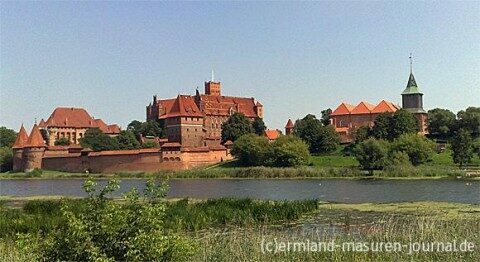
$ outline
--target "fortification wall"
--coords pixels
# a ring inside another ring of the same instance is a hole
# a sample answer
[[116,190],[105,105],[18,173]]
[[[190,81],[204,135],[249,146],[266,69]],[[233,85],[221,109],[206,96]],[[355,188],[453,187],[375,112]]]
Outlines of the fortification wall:
[[[176,152],[176,155],[171,152],[162,152],[158,150],[146,149],[141,150],[127,150],[94,152],[90,152],[87,154],[73,153],[61,155],[57,154],[46,154],[42,160],[42,169],[69,172],[83,172],[88,171],[92,173],[108,173],[136,171],[149,172],[156,172],[162,170],[175,170],[186,169],[216,163],[230,158],[226,149],[220,150],[210,150],[204,151],[200,150],[194,151]],[[169,161],[163,161],[167,155]]]

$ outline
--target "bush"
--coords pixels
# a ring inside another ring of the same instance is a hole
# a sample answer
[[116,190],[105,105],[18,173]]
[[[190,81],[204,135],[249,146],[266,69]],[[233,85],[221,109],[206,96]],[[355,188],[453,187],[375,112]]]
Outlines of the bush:
[[231,153],[239,160],[241,164],[249,166],[254,166],[265,165],[266,155],[267,151],[269,150],[270,144],[266,137],[260,136],[253,134],[247,134],[242,136],[237,140],[233,144]]
[[110,181],[97,195],[95,191],[96,183],[91,180],[87,180],[84,185],[85,190],[89,195],[87,200],[88,212],[76,212],[75,207],[65,201],[61,208],[61,215],[65,222],[44,237],[40,243],[37,251],[41,260],[46,261],[169,261],[186,260],[193,252],[193,245],[186,239],[167,232],[164,228],[163,218],[165,214],[166,204],[164,200],[165,188],[163,184],[158,186],[149,180],[144,191],[144,198],[140,199],[139,193],[134,189],[125,195],[125,203],[118,203],[105,197],[120,187],[116,180]]
[[147,141],[142,144],[142,148],[159,148],[159,144],[155,141]]
[[7,171],[12,169],[13,165],[13,152],[12,148],[5,146],[4,147],[0,147],[0,171],[2,172]]
[[268,165],[272,166],[281,167],[292,167],[296,166],[305,165],[309,163],[310,156],[307,144],[298,137],[289,135],[290,136],[282,136],[278,138],[272,144],[270,148],[267,153],[267,161]]
[[403,134],[398,138],[393,141],[391,148],[392,152],[402,152],[406,153],[409,157],[410,161],[413,165],[418,165],[427,162],[432,154],[434,153],[435,146],[434,142],[428,139],[423,136],[416,134]]
[[79,140],[82,147],[85,148],[89,148],[93,150],[94,151],[113,150],[117,150],[119,149],[119,145],[117,140],[103,133],[100,129],[96,128],[89,128],[85,133],[84,137]]
[[43,171],[40,169],[36,168],[31,171],[27,173],[26,174],[27,177],[40,177],[42,175]]
[[370,138],[358,144],[355,149],[355,155],[362,168],[369,171],[369,174],[372,175],[374,170],[383,169],[388,151],[388,143],[383,140],[379,140],[372,138]]
[[66,146],[70,145],[70,140],[68,138],[64,137],[60,138],[54,142],[54,145],[57,146]]
[[133,132],[128,130],[121,131],[117,137],[115,139],[117,140],[119,147],[119,149],[127,150],[136,149],[140,148],[140,144],[136,138]]

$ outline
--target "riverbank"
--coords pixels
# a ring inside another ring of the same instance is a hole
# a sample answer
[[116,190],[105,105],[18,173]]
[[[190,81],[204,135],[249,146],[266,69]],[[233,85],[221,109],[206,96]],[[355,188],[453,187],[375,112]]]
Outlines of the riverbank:
[[[312,201],[262,201],[245,199],[237,200],[228,199],[200,201],[183,199],[169,202],[164,220],[166,227],[191,239],[197,244],[191,261],[274,261],[297,260],[307,261],[324,260],[358,261],[401,260],[430,261],[434,260],[455,261],[478,261],[480,240],[478,233],[480,205],[433,202],[423,202],[384,204],[341,204]],[[47,232],[62,222],[59,212],[59,201],[46,200],[28,201],[12,206],[10,202],[3,200],[0,205],[0,261],[32,261],[32,254],[24,253],[22,244],[14,241],[16,233]],[[403,251],[395,252],[381,251],[377,252],[356,250],[345,251],[338,248],[330,251],[318,252],[311,251],[265,252],[265,242],[274,241],[278,243],[310,241],[344,243],[359,241],[367,243],[386,242],[398,242],[407,245],[411,242],[429,242],[433,241],[446,242],[455,240],[475,243],[475,252],[416,252],[409,254],[407,246]],[[82,200],[67,200],[75,202],[77,212],[87,212],[82,206]]]

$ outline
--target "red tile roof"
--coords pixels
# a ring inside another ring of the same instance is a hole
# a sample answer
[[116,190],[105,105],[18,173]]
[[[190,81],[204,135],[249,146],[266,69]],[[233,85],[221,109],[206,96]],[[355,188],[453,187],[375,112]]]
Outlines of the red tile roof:
[[258,117],[255,111],[255,105],[256,101],[252,98],[237,97],[225,96],[221,96],[201,95],[200,98],[203,103],[204,101],[205,114],[210,115],[230,116],[230,110],[233,109],[233,111],[242,113],[246,116],[251,118]]
[[281,134],[279,130],[267,130],[269,129],[265,130],[265,136],[270,140],[276,140]]
[[120,132],[119,126],[115,124],[111,125],[107,125],[104,121],[100,119],[96,119],[92,118],[86,110],[82,108],[72,108],[57,107],[53,112],[47,120],[48,121],[43,121],[43,118],[39,126],[43,128],[48,127],[62,127],[85,128],[99,128],[103,132],[109,134],[116,134]]
[[46,145],[39,129],[37,124],[36,123],[33,127],[28,139],[24,147],[46,147]]
[[346,115],[351,113],[351,112],[355,107],[355,106],[345,103],[341,103],[331,114],[331,116],[342,115]]
[[390,112],[394,112],[398,110],[400,108],[396,105],[395,105],[392,103],[385,100],[382,100],[372,111],[372,113],[377,113]]
[[371,112],[375,107],[375,106],[367,102],[362,101],[349,113],[354,114],[367,114],[371,113]]
[[12,147],[14,149],[16,149],[23,148],[26,143],[27,143],[28,139],[28,135],[22,123],[20,130],[14,143]]
[[288,128],[293,128],[294,126],[294,125],[291,119],[288,119],[288,120],[285,127]]

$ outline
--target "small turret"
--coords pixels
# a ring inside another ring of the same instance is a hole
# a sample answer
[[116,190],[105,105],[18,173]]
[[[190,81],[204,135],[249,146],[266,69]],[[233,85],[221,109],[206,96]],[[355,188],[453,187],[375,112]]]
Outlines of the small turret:
[[40,131],[36,123],[33,127],[29,137],[25,145],[24,144],[23,156],[24,164],[23,168],[25,172],[29,172],[37,168],[40,169],[42,168],[42,161],[46,145],[44,141]]
[[288,119],[288,120],[285,127],[285,134],[287,135],[291,135],[293,132],[294,125],[291,119]]
[[23,124],[22,124],[19,132],[13,146],[12,147],[14,155],[13,158],[13,171],[22,171],[23,169],[23,151],[24,147],[28,140],[28,136]]

